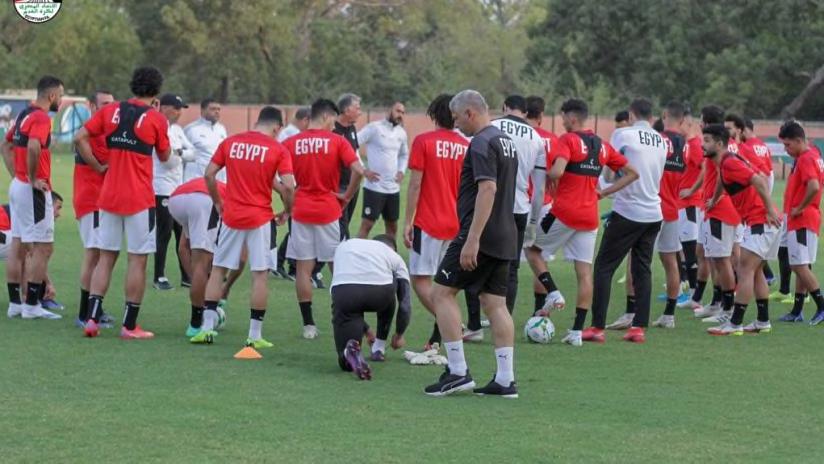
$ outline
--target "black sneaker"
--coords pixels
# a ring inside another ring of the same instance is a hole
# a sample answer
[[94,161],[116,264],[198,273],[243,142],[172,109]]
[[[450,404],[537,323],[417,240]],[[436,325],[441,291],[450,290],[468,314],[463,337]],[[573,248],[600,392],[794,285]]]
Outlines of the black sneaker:
[[170,290],[174,288],[170,283],[165,277],[162,277],[154,281],[153,287],[156,289],[161,290]]
[[427,386],[424,391],[427,395],[440,397],[467,390],[473,389],[476,385],[468,371],[464,376],[452,375],[447,367],[445,371],[440,377],[437,383]]
[[483,387],[472,390],[474,393],[481,396],[488,395],[494,395],[512,399],[518,398],[518,392],[516,383],[513,380],[508,387],[505,387],[496,382],[493,376],[493,380]]
[[317,289],[324,289],[325,287],[322,279],[323,277],[322,273],[318,272],[318,273],[312,276],[312,279],[313,287]]

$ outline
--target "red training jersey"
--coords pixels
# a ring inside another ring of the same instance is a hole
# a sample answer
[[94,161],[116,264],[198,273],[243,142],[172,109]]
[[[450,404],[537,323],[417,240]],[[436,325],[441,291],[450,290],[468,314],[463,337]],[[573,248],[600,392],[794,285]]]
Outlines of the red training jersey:
[[728,145],[728,151],[734,155],[738,155],[743,159],[748,162],[751,168],[756,172],[762,174],[769,174],[765,172],[764,173],[762,160],[757,156],[752,148],[744,143],[740,143],[731,139]]
[[[0,231],[11,231],[11,222],[9,214],[7,211],[8,205],[3,205],[0,208]],[[11,239],[11,237],[6,237],[7,241]]]
[[[87,214],[97,211],[99,198],[104,180],[104,174],[99,173],[85,163],[77,152],[75,155],[75,166],[73,176],[73,184],[74,188],[73,199],[73,205],[75,212],[75,217],[79,219]],[[91,137],[89,140],[93,155],[102,164],[107,164],[108,150],[105,137],[99,136],[97,137]]]
[[44,179],[51,189],[50,174],[51,157],[49,148],[51,140],[51,119],[45,111],[38,107],[32,105],[20,114],[12,127],[6,133],[6,141],[13,144],[15,177],[22,182],[29,183],[27,162],[28,156],[27,141],[33,138],[40,142],[41,151],[36,174],[39,179]]
[[[204,177],[197,177],[179,186],[172,192],[171,197],[175,196],[193,193],[200,193],[209,195],[208,188]],[[218,193],[221,199],[226,199],[226,183],[217,180]]]
[[739,155],[725,153],[722,158],[719,168],[722,183],[725,190],[729,195],[734,207],[744,223],[750,226],[767,223],[766,214],[767,210],[761,198],[751,183],[753,176],[759,174],[749,162]]
[[[736,226],[741,223],[741,219],[726,192],[722,192],[721,196],[716,204],[711,210],[705,211],[705,215],[706,219],[715,219],[729,225]],[[703,199],[702,208],[705,208],[706,202],[712,199],[717,185],[719,175],[715,163],[709,159],[704,159],[705,175],[703,186]]]
[[462,166],[469,144],[468,140],[453,130],[443,128],[417,135],[412,144],[408,168],[422,173],[419,199],[414,219],[414,225],[431,237],[441,240],[453,240],[459,231],[459,225],[456,206]]
[[660,183],[659,196],[661,199],[661,209],[664,222],[670,222],[677,221],[679,216],[678,212],[681,206],[680,191],[683,177],[686,170],[686,166],[685,153],[687,150],[686,140],[682,135],[672,131],[664,131],[662,135],[665,141],[667,148],[667,157],[663,174]]
[[784,211],[787,215],[787,230],[792,231],[806,228],[818,234],[820,229],[821,217],[819,206],[822,194],[820,188],[812,200],[802,211],[800,215],[793,217],[790,214],[793,209],[801,204],[805,196],[808,182],[813,181],[818,181],[820,185],[824,186],[824,163],[816,150],[810,148],[797,158],[787,181],[784,199]]
[[767,145],[760,139],[756,137],[751,137],[745,141],[745,145],[752,151],[755,157],[759,159],[761,168],[761,172],[768,176],[773,172],[772,154]]
[[[689,189],[695,185],[701,173],[703,161],[703,150],[701,137],[696,136],[688,139],[685,154],[686,167],[681,180],[680,190]],[[680,208],[695,207],[703,208],[702,194],[702,190],[698,189],[690,196],[680,201]]]
[[[98,208],[117,215],[132,215],[155,206],[153,184],[153,171],[152,148],[159,153],[168,152],[170,146],[168,136],[168,123],[165,117],[155,109],[134,98],[124,102],[114,102],[103,107],[90,118],[84,125],[91,137],[105,137],[108,148],[108,167],[99,196]],[[133,122],[131,113],[140,112]],[[125,145],[134,145],[134,149],[124,148]],[[121,108],[127,108],[125,114],[121,114]],[[168,157],[160,157],[164,162]]]
[[[553,133],[541,127],[534,127],[535,130],[543,140],[546,148],[546,156],[547,160],[554,159],[557,155],[559,148],[559,138]],[[544,188],[544,199],[543,204],[546,205],[552,204],[552,196],[548,188]],[[531,199],[531,183],[529,194]]]
[[341,170],[349,167],[359,159],[348,141],[341,136],[330,131],[318,129],[309,129],[283,141],[291,155],[297,187],[292,217],[299,222],[307,224],[324,225],[338,220],[342,213],[341,205],[336,195],[339,190]]
[[288,152],[284,146],[271,137],[256,131],[248,131],[226,138],[218,147],[211,162],[226,169],[227,183],[222,220],[229,227],[240,230],[248,230],[257,228],[271,221],[274,217],[272,206],[272,193],[276,175],[285,175],[292,174],[292,163]]
[[[599,227],[598,198],[596,191],[601,168],[605,165],[616,172],[627,164],[627,160],[608,143],[602,140],[591,131],[586,131],[565,133],[559,138],[557,154],[547,162],[550,167],[559,157],[568,161],[566,170],[558,181],[554,194],[554,202],[551,213],[565,225],[575,230],[590,231]],[[601,145],[596,154],[592,152],[597,145]]]

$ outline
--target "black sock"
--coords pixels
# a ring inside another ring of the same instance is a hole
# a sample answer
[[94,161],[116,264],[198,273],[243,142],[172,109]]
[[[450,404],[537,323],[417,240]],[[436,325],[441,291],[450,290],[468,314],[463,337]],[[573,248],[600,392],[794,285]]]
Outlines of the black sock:
[[800,315],[802,313],[804,304],[806,297],[806,293],[795,293],[793,309],[791,311],[792,314],[796,316]]
[[627,295],[626,298],[626,308],[625,313],[630,314],[634,314],[636,310],[636,300],[634,295]]
[[734,303],[734,308],[732,316],[729,322],[734,325],[741,325],[743,321],[744,313],[746,312],[747,306],[746,304],[738,303]]
[[720,304],[722,300],[722,291],[720,286],[714,286],[713,289],[713,294],[711,304],[716,305],[716,304]]
[[103,313],[102,309],[103,301],[103,296],[90,294],[89,299],[87,311],[88,311],[86,320],[93,320],[99,323],[101,317]]
[[693,292],[692,300],[699,303],[702,301],[704,292],[708,282],[704,281],[698,280],[696,284],[694,294]]
[[26,301],[26,305],[33,306],[37,306],[39,302],[40,289],[42,284],[38,283],[29,282],[27,289]]
[[774,279],[774,275],[773,271],[770,266],[769,263],[765,263],[765,264],[763,268],[763,272],[765,277],[768,281]]
[[9,295],[9,299],[10,303],[18,304],[22,304],[21,296],[20,291],[21,291],[19,283],[7,283],[7,286]]
[[547,295],[546,293],[536,293],[538,292],[534,293],[534,307],[533,314],[542,309],[546,301]]
[[761,322],[769,322],[769,299],[756,299],[757,311],[757,320]]
[[677,301],[676,299],[668,298],[666,302],[665,310],[664,311],[664,315],[668,316],[672,316],[676,313],[675,312]]
[[40,288],[38,295],[38,301],[43,301],[44,297],[45,298],[47,283],[46,281],[43,281]]
[[89,299],[89,291],[81,288],[80,291],[80,298],[78,316],[79,321],[85,321],[88,319]]
[[722,292],[722,309],[725,311],[729,311],[733,309],[734,301],[735,297],[734,290],[728,290]]
[[680,254],[676,254],[679,272],[679,277],[681,282],[685,282],[688,281],[686,264],[684,260],[682,260]]
[[254,309],[250,309],[250,318],[254,320],[263,321],[265,314],[265,310]]
[[815,303],[817,307],[817,311],[824,311],[824,297],[822,297],[822,294],[820,288],[814,290],[810,292],[810,294]]
[[299,302],[300,311],[303,321],[303,326],[310,325],[316,325],[313,318],[312,303],[310,300],[309,302]]
[[140,308],[140,304],[126,302],[125,307],[125,315],[123,325],[127,330],[134,330],[137,324],[137,319]]
[[549,272],[548,271],[538,275],[538,279],[547,291],[549,293],[551,293],[558,290]]
[[588,312],[588,310],[581,308],[576,308],[574,324],[572,330],[578,331],[582,330],[585,323]]
[[204,308],[195,305],[191,305],[190,326],[194,328],[200,328],[202,325]]
[[791,274],[791,270],[789,262],[789,253],[787,247],[780,247],[778,254],[779,267],[780,285],[779,292],[787,296],[790,292]]
[[437,322],[433,324],[433,329],[429,339],[429,343],[432,344],[437,343],[441,343],[442,339]]

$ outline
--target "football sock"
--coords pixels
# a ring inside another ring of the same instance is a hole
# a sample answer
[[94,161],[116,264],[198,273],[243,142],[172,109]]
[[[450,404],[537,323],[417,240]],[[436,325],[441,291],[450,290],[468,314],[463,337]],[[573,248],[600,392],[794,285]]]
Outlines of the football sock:
[[10,303],[18,304],[22,304],[20,288],[20,283],[7,283],[9,298]]
[[459,340],[454,342],[445,342],[444,345],[446,350],[449,370],[452,375],[465,376],[467,372],[467,367],[464,355],[463,340]]
[[665,309],[663,314],[667,316],[672,316],[675,314],[675,310],[677,302],[677,300],[672,298],[668,298],[666,302],[666,304]]
[[203,322],[203,318],[204,308],[195,305],[191,305],[190,326],[194,328],[200,328]]
[[386,340],[376,339],[374,343],[372,345],[372,353],[379,352],[385,353],[386,349]]
[[136,326],[137,319],[140,308],[140,304],[128,302],[126,302],[125,307],[125,313],[123,325],[127,330],[134,330]]
[[549,293],[558,290],[556,285],[549,272],[548,271],[538,275],[538,279],[547,291]]
[[545,303],[547,298],[547,294],[545,293],[536,293],[538,292],[534,293],[534,307],[533,314],[538,311],[542,309]]
[[757,311],[757,320],[761,322],[769,322],[769,299],[756,299]]
[[80,291],[80,298],[78,314],[78,319],[81,321],[85,321],[88,319],[89,299],[89,291],[81,288]]
[[743,320],[744,314],[747,308],[747,304],[738,303],[734,303],[734,308],[732,316],[730,320],[730,324],[738,326],[741,325]]
[[789,256],[788,247],[780,247],[778,253],[779,269],[780,285],[779,292],[787,296],[790,292],[791,274],[791,268],[789,262]]
[[820,288],[810,291],[810,294],[815,303],[817,307],[817,311],[824,311],[824,297],[821,292]]
[[262,337],[261,333],[262,325],[265,314],[265,310],[251,309],[250,312],[250,323],[248,335],[248,338],[252,340],[260,340]]
[[507,387],[514,381],[513,361],[514,353],[514,347],[502,347],[495,349],[495,353],[497,365],[497,369],[495,377],[495,382],[502,386]]
[[636,300],[634,295],[627,295],[626,298],[626,308],[625,313],[632,314],[634,314],[636,310]]
[[795,293],[793,309],[791,311],[792,314],[796,316],[800,315],[802,313],[804,304],[806,297],[806,293]]
[[204,305],[203,320],[200,328],[204,331],[213,331],[216,325],[217,319],[217,313],[218,301],[211,301],[207,300]]
[[40,300],[40,291],[42,284],[38,283],[29,282],[27,289],[26,301],[26,305],[33,306],[37,306]]
[[699,303],[702,301],[704,292],[708,282],[699,280],[696,283],[695,290],[692,297],[692,301]]
[[733,309],[734,301],[735,297],[734,290],[728,290],[722,292],[722,308],[725,312]]
[[722,301],[722,291],[720,286],[714,286],[713,289],[713,293],[712,300],[711,304],[716,305],[716,304],[720,304]]
[[576,308],[574,324],[573,325],[572,330],[581,331],[585,323],[588,312],[588,310],[581,308]]
[[103,313],[102,309],[103,301],[103,296],[90,294],[89,298],[88,309],[88,313],[87,320],[93,320],[98,324]]
[[303,326],[310,325],[315,325],[315,322],[313,318],[312,304],[311,300],[307,302],[299,302],[300,311],[303,321]]

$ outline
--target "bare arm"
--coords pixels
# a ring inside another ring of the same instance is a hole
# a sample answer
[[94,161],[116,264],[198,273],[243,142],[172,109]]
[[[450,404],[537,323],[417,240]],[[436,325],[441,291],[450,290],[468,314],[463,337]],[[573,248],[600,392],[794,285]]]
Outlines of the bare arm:
[[707,203],[706,208],[708,210],[712,209],[718,202],[723,194],[723,182],[722,182],[720,169],[718,169],[717,177],[718,177],[713,195],[710,201]]
[[816,194],[820,189],[820,184],[817,180],[813,179],[808,181],[806,186],[805,195],[801,202],[798,206],[794,207],[791,213],[792,216],[796,216],[800,215],[803,210],[811,203]]
[[280,181],[282,188],[279,193],[284,206],[285,213],[291,215],[292,208],[294,200],[294,196],[296,183],[293,174],[287,174],[282,176]]
[[613,194],[621,190],[639,178],[639,174],[631,165],[627,164],[619,170],[621,176],[606,189],[599,191],[600,197],[605,197]]
[[47,187],[44,181],[37,178],[37,170],[41,153],[41,146],[39,140],[32,138],[28,141],[27,150],[27,169],[30,185],[34,188],[39,190],[46,191]]
[[217,173],[220,171],[221,167],[211,161],[206,170],[204,177],[210,196],[217,211],[222,214],[223,204],[218,190],[216,178]]
[[407,248],[411,247],[413,222],[416,213],[419,200],[423,175],[424,172],[412,169],[407,192],[407,205],[405,219],[404,238],[405,244]]
[[341,194],[338,194],[339,199],[347,203],[352,199],[359,188],[361,181],[364,176],[366,171],[361,162],[360,161],[356,161],[349,166],[351,172],[350,177],[350,181],[346,191]]
[[563,158],[560,157],[556,158],[547,174],[547,178],[548,178],[550,182],[555,182],[560,179],[565,171],[568,162],[569,161]]
[[531,173],[531,178],[533,187],[530,216],[530,222],[534,224],[539,218],[541,210],[543,206],[544,193],[546,181],[546,170],[542,168],[537,168]]
[[77,149],[78,153],[85,163],[93,168],[96,172],[101,173],[105,172],[106,166],[100,164],[96,157],[93,154],[91,146],[89,141],[90,135],[85,127],[81,127],[74,137],[74,142]]
[[683,199],[687,198],[687,197],[691,196],[700,189],[703,185],[705,174],[705,167],[702,165],[701,171],[697,179],[695,184],[689,188],[685,189],[681,191],[679,196]]
[[763,175],[754,175],[751,180],[751,184],[755,189],[761,199],[767,210],[766,217],[769,224],[776,226],[780,225],[780,220],[776,213],[777,209],[773,203],[769,190],[768,182]]

